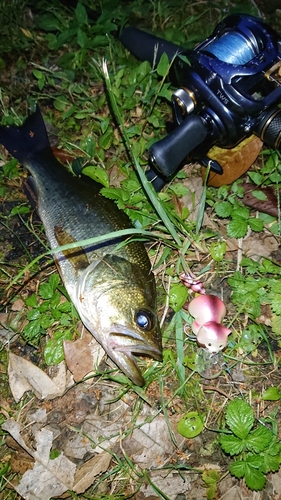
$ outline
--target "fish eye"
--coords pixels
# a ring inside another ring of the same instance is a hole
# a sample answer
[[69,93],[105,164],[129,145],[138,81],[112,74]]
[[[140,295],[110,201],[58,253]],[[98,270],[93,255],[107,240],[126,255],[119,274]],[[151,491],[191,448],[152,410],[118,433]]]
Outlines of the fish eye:
[[153,325],[153,316],[151,312],[146,310],[141,310],[137,312],[135,316],[135,320],[139,328],[143,329],[144,330],[151,330],[151,329]]

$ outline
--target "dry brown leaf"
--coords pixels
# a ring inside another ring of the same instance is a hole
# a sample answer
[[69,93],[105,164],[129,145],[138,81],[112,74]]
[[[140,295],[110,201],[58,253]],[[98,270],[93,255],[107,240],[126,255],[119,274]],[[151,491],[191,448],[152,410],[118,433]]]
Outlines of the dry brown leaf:
[[15,486],[15,490],[26,500],[48,500],[51,498],[62,495],[65,492],[72,489],[74,481],[74,476],[76,468],[75,464],[62,454],[54,459],[50,459],[50,452],[53,440],[53,433],[49,430],[43,428],[37,432],[35,436],[36,444],[36,451],[27,446],[21,435],[22,430],[20,424],[12,419],[9,419],[3,425],[3,429],[9,432],[16,441],[34,458],[35,462],[33,469],[26,471],[22,477],[19,485]]
[[19,452],[12,452],[10,461],[11,467],[12,472],[19,473],[22,475],[28,470],[32,468],[34,464],[34,460],[30,457],[28,453],[23,450]]
[[68,368],[71,372],[75,381],[76,382],[81,380],[96,368],[97,368],[105,353],[103,349],[100,345],[89,332],[85,331],[83,337],[74,341],[65,340],[63,344],[66,364]]
[[152,495],[147,496],[142,492],[137,492],[135,496],[134,495],[134,500],[159,500],[159,498],[158,496]]
[[[243,203],[253,209],[261,212],[266,213],[274,217],[278,217],[278,202],[277,197],[272,187],[268,186],[263,188],[261,188],[252,183],[245,182],[241,185],[244,189]],[[253,191],[259,191],[266,195],[267,199],[265,200],[260,200],[254,196]]]
[[[166,471],[156,471],[150,473],[151,481],[152,479],[153,484],[169,498],[169,500],[176,500],[179,494],[183,494],[187,492],[191,493],[191,475],[183,474],[170,473]],[[151,485],[143,484],[140,490],[144,495],[144,499],[152,497],[154,499],[155,490]],[[206,490],[202,489],[202,497]],[[192,494],[191,496],[186,498],[192,498]]]
[[77,494],[82,493],[92,485],[96,477],[100,474],[104,472],[108,469],[112,456],[109,452],[102,452],[101,454],[97,455],[89,460],[77,469],[74,479],[74,485],[73,489]]
[[269,233],[264,232],[262,233],[252,233],[248,236],[243,239],[242,244],[242,248],[244,256],[250,257],[254,260],[259,260],[260,257],[269,257],[272,253],[277,251],[279,247],[278,243],[276,239],[273,235]]
[[[138,417],[135,428],[129,437],[122,442],[122,447],[126,453],[130,456],[132,460],[142,468],[151,468],[163,465],[167,458],[172,456],[176,448],[172,440],[166,420],[163,415],[157,415],[152,421],[146,422],[146,417],[142,416]],[[174,429],[172,431],[178,444],[184,440]]]
[[66,371],[64,363],[58,364],[59,372],[55,378],[51,379],[45,372],[29,361],[10,352],[9,357],[8,375],[11,391],[16,402],[19,402],[25,392],[32,390],[38,399],[52,399],[63,394],[66,387]]

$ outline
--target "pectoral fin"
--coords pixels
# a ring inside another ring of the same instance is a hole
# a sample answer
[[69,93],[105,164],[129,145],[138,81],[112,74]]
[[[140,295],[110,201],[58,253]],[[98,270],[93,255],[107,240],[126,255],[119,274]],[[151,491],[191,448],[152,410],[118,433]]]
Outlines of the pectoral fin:
[[[69,261],[76,271],[80,271],[87,268],[89,266],[89,262],[86,253],[82,247],[78,246],[72,249],[66,250],[62,252],[66,259]],[[61,227],[55,225],[54,229],[54,233],[57,240],[59,246],[67,245],[68,244],[78,242],[71,234],[66,231]]]

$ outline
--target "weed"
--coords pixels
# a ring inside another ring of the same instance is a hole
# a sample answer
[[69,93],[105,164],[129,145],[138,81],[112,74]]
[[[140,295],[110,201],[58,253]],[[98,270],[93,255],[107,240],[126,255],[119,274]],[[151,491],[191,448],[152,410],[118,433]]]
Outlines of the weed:
[[237,455],[237,459],[232,462],[229,466],[229,470],[231,474],[238,478],[244,478],[247,486],[253,490],[262,490],[266,482],[266,476],[269,472],[273,472],[279,470],[281,459],[281,445],[276,435],[267,426],[255,423],[254,413],[250,405],[241,399],[236,398],[228,404],[226,410],[226,423],[229,430],[225,430],[218,440],[223,451],[232,457]]
[[28,323],[24,326],[22,334],[25,341],[32,345],[37,346],[42,335],[46,335],[48,330],[50,337],[44,349],[44,354],[45,362],[49,365],[57,364],[64,359],[63,340],[73,340],[75,333],[78,316],[71,302],[67,300],[62,300],[62,296],[61,292],[63,289],[60,284],[60,279],[57,273],[50,275],[49,281],[41,284],[38,289],[38,294],[32,294],[24,301],[28,309],[26,316]]

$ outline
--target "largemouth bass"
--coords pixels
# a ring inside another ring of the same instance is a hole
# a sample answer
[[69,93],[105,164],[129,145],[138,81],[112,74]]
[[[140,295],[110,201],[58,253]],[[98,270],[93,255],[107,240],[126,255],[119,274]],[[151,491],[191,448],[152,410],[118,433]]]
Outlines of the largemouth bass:
[[[143,385],[144,381],[134,355],[148,355],[160,361],[162,355],[161,336],[156,311],[156,291],[155,282],[148,256],[142,243],[133,241],[116,248],[121,239],[54,254],[54,258],[65,286],[85,326],[102,346],[108,355],[125,374],[137,385]],[[51,248],[105,234],[132,226],[126,213],[119,210],[114,202],[100,195],[101,185],[87,177],[76,178],[53,156],[41,111],[37,108],[36,112],[28,117],[22,126],[0,127],[0,142],[31,174],[28,183],[36,200],[38,213],[42,221]]]

